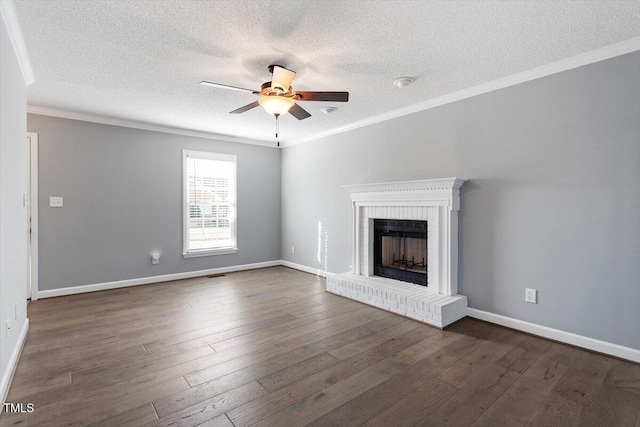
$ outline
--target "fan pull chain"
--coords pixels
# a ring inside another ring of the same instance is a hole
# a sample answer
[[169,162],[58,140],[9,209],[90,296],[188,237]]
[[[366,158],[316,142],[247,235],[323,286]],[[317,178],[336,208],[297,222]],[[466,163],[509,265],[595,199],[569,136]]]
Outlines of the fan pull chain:
[[276,136],[277,145],[278,147],[280,146],[279,135],[279,114],[277,114],[275,115],[276,121],[276,132],[275,136]]

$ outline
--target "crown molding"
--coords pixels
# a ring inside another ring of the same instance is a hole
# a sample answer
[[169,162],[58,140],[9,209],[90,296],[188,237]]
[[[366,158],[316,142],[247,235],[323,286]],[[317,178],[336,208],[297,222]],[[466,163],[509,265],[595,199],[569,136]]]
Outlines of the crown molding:
[[262,146],[272,148],[279,148],[270,142],[248,139],[220,134],[192,130],[129,120],[69,111],[28,105],[27,112],[33,114],[61,118],[116,126],[180,135],[229,142],[239,143]]
[[384,113],[332,129],[289,141],[280,142],[283,148],[312,141],[351,130],[381,122],[429,109],[486,93],[534,80],[551,75],[640,50],[640,36],[631,39],[535,68],[498,79],[435,98],[416,104]]
[[28,86],[34,82],[34,76],[21,29],[18,21],[13,2],[13,0],[2,0],[0,3],[0,13],[6,26],[9,37],[14,50],[26,85]]
[[[285,148],[389,120],[487,93],[605,60],[640,50],[640,36],[631,39],[522,72],[428,100],[420,103],[391,111],[321,132],[288,141],[281,141],[281,148]],[[202,138],[270,147],[274,147],[271,142],[236,137],[232,136],[179,128],[135,121],[34,106],[28,106],[29,113],[91,122]],[[13,1],[1,0],[2,14],[8,29],[27,84],[33,83],[33,74],[13,7]]]

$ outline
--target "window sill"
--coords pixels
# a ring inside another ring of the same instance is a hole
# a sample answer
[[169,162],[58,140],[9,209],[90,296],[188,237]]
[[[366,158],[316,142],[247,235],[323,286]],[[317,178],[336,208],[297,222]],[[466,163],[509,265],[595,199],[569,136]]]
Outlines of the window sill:
[[221,249],[207,250],[193,252],[183,253],[183,258],[190,258],[210,256],[218,255],[231,254],[237,253],[238,248],[219,248]]

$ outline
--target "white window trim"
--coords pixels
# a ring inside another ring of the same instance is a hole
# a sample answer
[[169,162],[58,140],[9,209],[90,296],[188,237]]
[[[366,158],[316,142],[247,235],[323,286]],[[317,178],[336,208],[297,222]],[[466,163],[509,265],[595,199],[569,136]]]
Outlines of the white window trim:
[[232,247],[227,248],[212,249],[202,250],[198,250],[190,252],[183,253],[183,258],[192,258],[209,256],[218,255],[229,254],[233,254],[238,252],[238,247],[230,248]]
[[[236,253],[238,251],[237,242],[237,155],[187,150],[183,150],[183,181],[182,185],[183,197],[183,258],[190,258],[219,255]],[[188,213],[189,215],[187,184],[188,179],[187,172],[187,158],[192,157],[203,159],[229,161],[234,163],[234,178],[230,187],[230,193],[233,198],[233,217],[231,234],[232,242],[231,246],[212,249],[206,249],[187,251],[188,223]]]

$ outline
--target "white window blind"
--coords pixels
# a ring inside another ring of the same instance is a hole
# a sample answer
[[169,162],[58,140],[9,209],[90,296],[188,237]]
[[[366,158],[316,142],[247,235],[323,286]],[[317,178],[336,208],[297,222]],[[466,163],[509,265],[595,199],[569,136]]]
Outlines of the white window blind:
[[237,251],[236,242],[236,156],[232,155],[202,152],[183,151],[184,185],[184,248],[183,253],[184,257],[211,255],[219,253],[228,253]]

